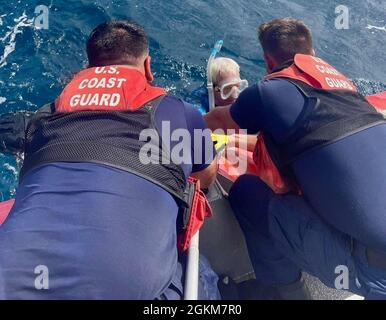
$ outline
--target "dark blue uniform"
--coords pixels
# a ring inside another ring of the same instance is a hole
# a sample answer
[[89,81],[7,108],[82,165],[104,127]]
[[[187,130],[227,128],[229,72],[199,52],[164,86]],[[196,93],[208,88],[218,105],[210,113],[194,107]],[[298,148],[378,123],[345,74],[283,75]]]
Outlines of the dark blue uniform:
[[[291,195],[281,196],[274,195],[270,189],[256,177],[246,176],[236,182],[230,196],[233,207],[245,233],[258,280],[265,285],[284,285],[297,281],[302,269],[322,279],[329,286],[334,287],[337,276],[335,272],[338,266],[347,266],[350,271],[350,283],[349,290],[370,298],[386,298],[386,265],[374,267],[367,259],[367,248],[381,252],[386,252],[386,199],[382,193],[386,188],[386,168],[383,163],[386,158],[386,125],[381,124],[305,154],[294,162],[292,169],[304,193],[303,197]],[[294,125],[308,103],[307,99],[291,82],[281,79],[276,79],[262,82],[244,91],[231,109],[231,115],[241,128],[248,129],[249,133],[267,132],[278,142],[282,141]]]
[[[0,299],[153,299],[157,298],[180,299],[183,293],[183,267],[178,261],[176,242],[176,222],[178,210],[177,204],[171,195],[163,189],[148,181],[133,174],[103,165],[87,163],[62,163],[58,162],[42,166],[28,173],[18,189],[15,205],[8,219],[0,229]],[[193,129],[205,129],[206,125],[201,115],[189,105],[180,105],[184,108],[185,118],[177,117],[169,107],[169,103],[176,103],[176,99],[168,97],[158,106],[156,113],[156,124],[161,128],[162,121],[170,121],[171,130],[182,128],[190,131],[192,139],[191,146],[200,142],[194,140]],[[193,165],[186,163],[181,165],[187,178],[191,173],[203,170],[211,163],[213,155],[203,152],[202,160]],[[35,289],[35,280],[38,275],[33,272],[37,266],[46,266],[49,271],[49,290],[39,290]],[[195,155],[192,147],[192,160],[202,157]],[[171,147],[178,143],[172,140]]]

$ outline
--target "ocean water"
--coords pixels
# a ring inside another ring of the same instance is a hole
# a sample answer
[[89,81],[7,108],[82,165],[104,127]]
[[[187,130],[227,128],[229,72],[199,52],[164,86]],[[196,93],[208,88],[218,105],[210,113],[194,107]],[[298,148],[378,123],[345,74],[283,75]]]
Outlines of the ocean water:
[[[335,28],[336,8],[342,2],[334,0],[319,1],[309,0],[169,0],[95,0],[50,0],[0,0],[0,114],[23,110],[35,110],[56,97],[71,76],[86,65],[84,45],[88,35],[95,26],[107,20],[124,18],[136,21],[144,26],[150,38],[156,83],[165,87],[172,93],[194,103],[189,94],[205,80],[206,64],[210,49],[217,39],[225,39],[225,44],[221,54],[235,59],[240,63],[243,76],[253,84],[265,74],[265,68],[256,34],[257,26],[264,21],[279,17],[290,16],[302,19],[312,28],[317,54],[331,63],[354,80],[364,95],[386,90],[386,67],[385,60],[386,38],[386,0],[343,1],[349,10],[349,30],[339,30]],[[20,160],[0,154],[0,201],[15,196]],[[48,30],[35,28],[35,8],[39,5],[46,5],[49,9],[49,26]]]

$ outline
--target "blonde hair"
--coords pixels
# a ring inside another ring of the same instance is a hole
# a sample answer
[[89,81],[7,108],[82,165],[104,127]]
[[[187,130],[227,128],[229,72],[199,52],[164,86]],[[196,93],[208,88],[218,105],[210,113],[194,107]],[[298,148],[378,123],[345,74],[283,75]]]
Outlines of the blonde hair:
[[222,58],[218,58],[214,59],[210,69],[210,74],[212,78],[213,84],[217,84],[221,81],[221,77],[227,74],[239,74],[240,72],[240,67],[237,62],[232,59],[228,58],[226,58],[220,57]]

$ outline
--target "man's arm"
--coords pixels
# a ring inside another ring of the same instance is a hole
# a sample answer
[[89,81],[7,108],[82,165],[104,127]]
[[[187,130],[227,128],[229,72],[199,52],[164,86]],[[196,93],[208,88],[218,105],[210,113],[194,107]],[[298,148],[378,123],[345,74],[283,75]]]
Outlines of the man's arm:
[[24,152],[25,142],[25,134],[28,121],[30,114],[28,113],[8,113],[10,114],[0,115],[0,151],[1,153],[14,155],[19,153]]
[[0,153],[15,155],[19,153],[23,153],[25,151],[26,133],[27,128],[29,123],[34,116],[41,116],[51,114],[54,110],[53,104],[47,104],[37,111],[36,113],[28,112],[9,113],[0,116]]
[[230,110],[231,106],[228,106],[224,107],[218,107],[213,110],[205,115],[204,117],[209,129],[213,131],[220,129],[224,131],[226,131],[230,129],[233,129],[237,131],[239,127],[233,119],[231,115]]
[[192,177],[197,179],[200,180],[200,184],[202,189],[208,189],[216,180],[217,176],[218,166],[217,159],[215,159],[207,168],[201,171],[194,173],[192,173]]
[[258,135],[243,135],[237,134],[229,137],[228,145],[231,146],[238,148],[242,147],[244,148],[246,143],[246,145],[247,151],[252,152],[254,151],[257,143]]
[[248,130],[248,134],[256,134],[261,130],[261,126],[259,114],[259,107],[262,105],[260,96],[259,85],[255,85],[246,89],[246,90],[241,93],[239,97],[233,105],[228,107],[220,107],[213,110],[205,116],[208,126],[212,130],[221,129],[225,131],[229,129],[235,129],[237,134],[240,129]]
[[[202,115],[194,108],[185,102],[185,112],[188,128],[191,136],[192,158],[192,171],[191,176],[199,180],[202,189],[207,189],[216,181],[218,166],[216,154],[210,132],[209,132],[205,121]],[[202,134],[196,135],[194,130],[202,130]]]

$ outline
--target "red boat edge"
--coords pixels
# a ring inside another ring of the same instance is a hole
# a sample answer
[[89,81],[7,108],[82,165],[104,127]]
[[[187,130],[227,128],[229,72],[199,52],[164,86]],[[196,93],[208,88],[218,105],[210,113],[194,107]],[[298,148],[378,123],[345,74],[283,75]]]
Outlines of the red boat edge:
[[15,202],[15,200],[13,199],[10,200],[2,202],[0,202],[0,225],[2,225],[8,216],[8,215],[12,208]]

